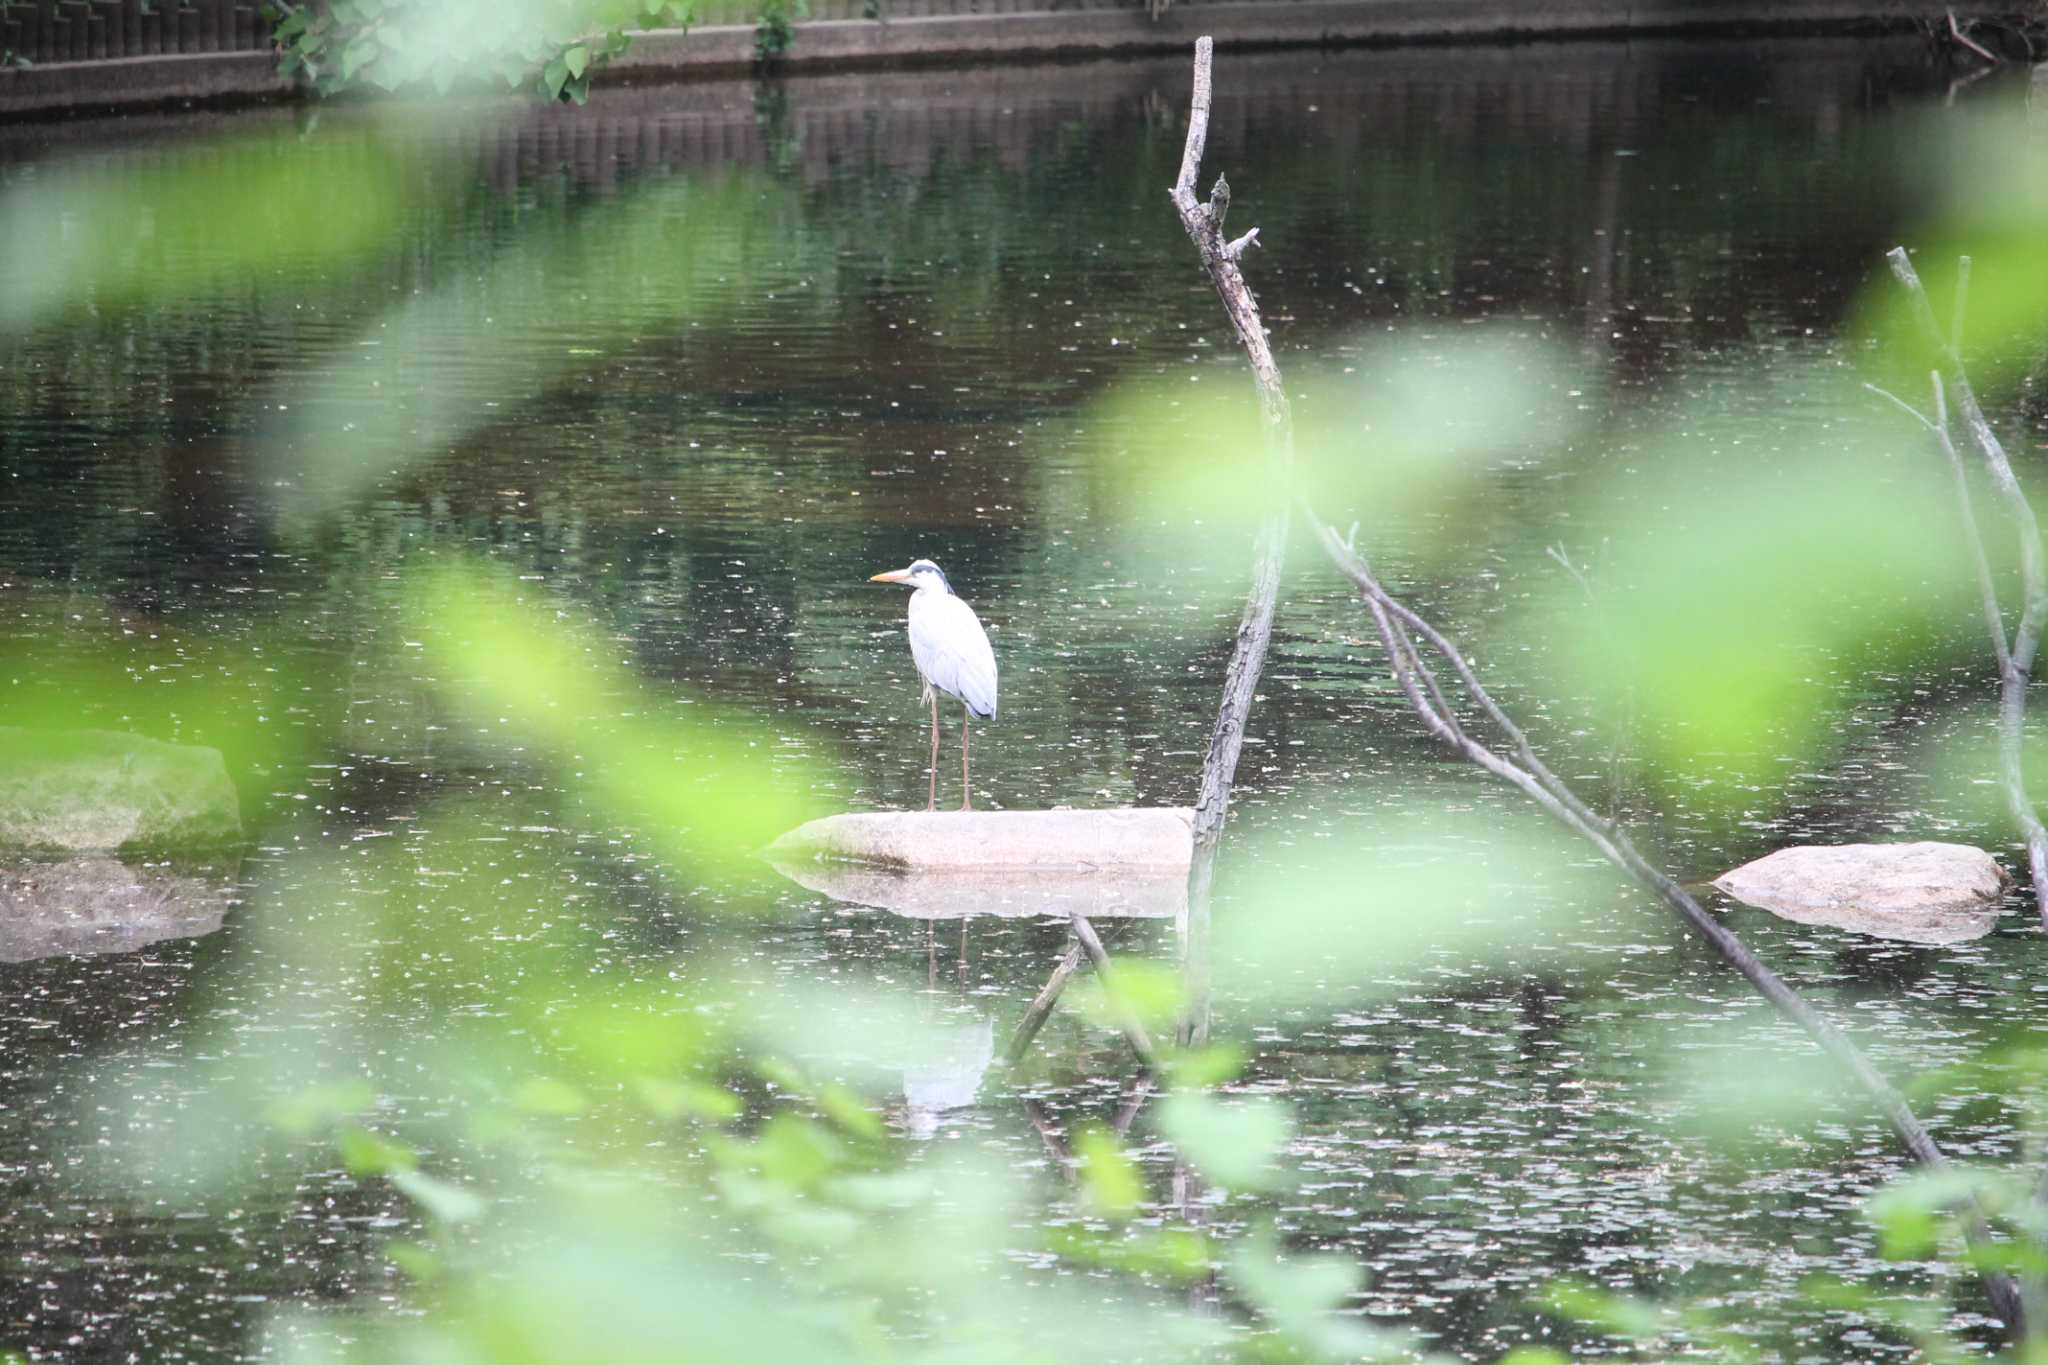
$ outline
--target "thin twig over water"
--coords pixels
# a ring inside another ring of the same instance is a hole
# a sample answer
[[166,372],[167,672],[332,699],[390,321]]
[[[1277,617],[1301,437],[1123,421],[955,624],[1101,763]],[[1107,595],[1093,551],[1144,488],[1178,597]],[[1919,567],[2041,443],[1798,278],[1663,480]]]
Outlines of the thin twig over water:
[[[1887,255],[1893,274],[1907,291],[1917,322],[1940,362],[1933,378],[1933,416],[1925,414],[1890,393],[1871,388],[1910,415],[1933,435],[1952,468],[1961,515],[1975,561],[1983,606],[2000,677],[1998,724],[2001,783],[2009,812],[2024,836],[2037,910],[2044,929],[2048,929],[2048,834],[2026,789],[2023,759],[2025,699],[2048,613],[2048,566],[2044,566],[2041,527],[2003,446],[1981,408],[1960,356],[1971,258],[1960,257],[1951,330],[1943,334],[1923,284],[1903,247],[1894,247]],[[2014,526],[2018,541],[2023,600],[2018,622],[2009,637],[1982,536],[1975,514],[1964,463],[1951,432],[1951,409],[1958,416]]]

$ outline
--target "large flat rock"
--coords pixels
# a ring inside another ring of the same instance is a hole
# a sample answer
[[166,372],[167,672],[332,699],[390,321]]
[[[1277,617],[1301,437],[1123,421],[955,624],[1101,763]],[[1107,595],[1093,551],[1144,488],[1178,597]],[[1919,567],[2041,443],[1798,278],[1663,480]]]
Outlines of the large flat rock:
[[1797,923],[1826,925],[1891,939],[1930,944],[1952,943],[1980,937],[1993,930],[2008,877],[1986,852],[1967,845],[1933,842],[1789,847],[1725,873],[1712,884],[1735,899]]
[[765,853],[777,865],[811,859],[835,860],[901,872],[984,872],[1007,871],[1068,872],[1137,872],[1186,876],[1192,853],[1192,811],[1185,808],[1124,808],[1101,810],[913,812],[868,812],[841,814],[809,822],[776,840]]
[[242,834],[238,797],[219,750],[171,744],[120,732],[98,730],[42,731],[0,726],[0,848],[41,853],[76,853],[216,847],[240,841]]

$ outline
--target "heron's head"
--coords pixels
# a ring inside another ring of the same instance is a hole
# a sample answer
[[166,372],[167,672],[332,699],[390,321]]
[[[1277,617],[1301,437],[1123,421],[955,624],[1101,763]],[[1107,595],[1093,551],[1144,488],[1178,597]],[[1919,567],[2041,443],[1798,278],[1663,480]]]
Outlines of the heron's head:
[[870,582],[885,582],[906,584],[919,590],[930,589],[950,593],[950,585],[943,572],[934,562],[928,559],[918,559],[904,569],[876,574],[871,577]]

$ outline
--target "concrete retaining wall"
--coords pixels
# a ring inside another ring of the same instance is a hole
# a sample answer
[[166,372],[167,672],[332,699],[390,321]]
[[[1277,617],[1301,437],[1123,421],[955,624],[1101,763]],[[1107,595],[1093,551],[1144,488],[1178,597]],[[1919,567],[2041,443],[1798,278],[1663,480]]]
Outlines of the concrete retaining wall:
[[[1947,7],[1936,0],[1480,0],[1183,0],[1154,20],[1142,7],[814,21],[800,24],[783,66],[790,71],[1069,58],[1183,50],[1201,33],[1213,34],[1222,48],[1553,39],[1661,33],[1747,33],[1894,29],[1939,18]],[[170,54],[0,70],[0,116],[100,112],[143,107],[278,99],[292,94],[266,51]],[[754,67],[754,32],[746,25],[644,33],[603,80],[729,76]]]

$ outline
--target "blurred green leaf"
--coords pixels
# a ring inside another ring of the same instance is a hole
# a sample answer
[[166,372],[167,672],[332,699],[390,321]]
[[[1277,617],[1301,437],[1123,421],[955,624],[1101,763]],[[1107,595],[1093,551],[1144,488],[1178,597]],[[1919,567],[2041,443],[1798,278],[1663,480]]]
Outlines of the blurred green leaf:
[[1168,1096],[1159,1106],[1157,1118],[1160,1129],[1209,1180],[1231,1189],[1243,1191],[1274,1189],[1287,1183],[1288,1177],[1280,1162],[1295,1127],[1291,1110],[1284,1102],[1254,1097],[1221,1098],[1206,1093],[1186,1092]]
[[1241,1045],[1230,1042],[1213,1042],[1198,1049],[1171,1049],[1160,1058],[1172,1085],[1177,1089],[1202,1090],[1217,1087],[1237,1078],[1242,1072],[1248,1060],[1247,1050]]
[[1124,1150],[1116,1134],[1102,1125],[1092,1124],[1077,1129],[1073,1138],[1073,1151],[1078,1160],[1082,1188],[1089,1204],[1099,1216],[1113,1220],[1127,1219],[1139,1206],[1145,1195],[1144,1182],[1135,1164]]
[[533,1076],[522,1081],[514,1092],[512,1098],[515,1105],[528,1113],[559,1116],[573,1115],[585,1112],[589,1107],[589,1099],[579,1088],[556,1078],[545,1076]]
[[1048,1229],[1046,1248],[1063,1260],[1076,1265],[1091,1266],[1180,1283],[1204,1279],[1212,1270],[1212,1249],[1208,1238],[1193,1229],[1171,1225],[1155,1229],[1120,1229],[1101,1231],[1071,1226]]
[[1608,480],[1571,517],[1577,524],[1610,528],[1590,600],[1582,583],[1559,573],[1518,624],[1516,653],[1549,661],[1557,686],[1604,722],[1633,715],[1632,738],[1656,774],[1706,806],[1769,806],[1787,770],[1814,763],[1836,742],[1845,699],[1949,645],[1976,607],[1969,560],[1954,534],[1930,534],[1930,525],[1954,527],[1953,500],[1939,456],[1874,409],[1867,396],[1832,372],[1787,369],[1753,397],[1788,410],[1780,449],[1753,452],[1720,442],[1712,411],[1686,415],[1654,441],[1638,475]]
[[740,1098],[728,1090],[701,1082],[679,1081],[656,1077],[641,1077],[636,1082],[636,1091],[650,1110],[663,1117],[672,1118],[689,1115],[721,1123],[737,1117],[745,1108]]
[[1187,1002],[1187,987],[1181,972],[1171,964],[1137,957],[1117,958],[1111,975],[1091,973],[1068,987],[1065,1003],[1100,1028],[1120,1029],[1127,1018],[1135,1018],[1151,1035],[1169,1031]]
[[497,424],[524,419],[501,396],[547,394],[556,386],[600,368],[647,336],[672,334],[688,342],[691,319],[729,316],[732,303],[770,285],[803,251],[790,188],[760,176],[733,175],[662,179],[579,212],[537,221],[481,265],[408,295],[279,380],[256,401],[262,419],[252,444],[260,453],[288,530],[308,535],[339,506],[423,462],[443,460]]
[[1972,1208],[1992,1216],[2023,1205],[2031,1195],[2028,1180],[2016,1172],[1974,1167],[1951,1167],[1946,1169],[1917,1171],[1886,1186],[1868,1201],[1868,1214],[1879,1230],[1879,1251],[1890,1260],[1921,1259],[1933,1254],[1939,1247],[1941,1236],[1960,1210]]
[[[2003,773],[1997,729],[1996,677],[1988,638],[1981,636],[1985,653],[1980,696],[1983,700],[1945,712],[1926,727],[1926,739],[1913,756],[1914,766],[1929,779],[1929,799],[1949,817],[1990,831],[2017,846],[2022,840],[2001,786]],[[2031,727],[2022,736],[2021,771],[2029,793],[2048,792],[2048,737]]]
[[[1936,190],[1936,204],[1906,242],[1941,328],[1950,328],[1960,257],[1972,257],[1962,352],[1974,382],[1988,392],[1996,392],[2035,364],[2042,339],[2048,332],[2048,192],[2048,148],[2040,138],[2038,124],[2020,108],[1982,102],[1928,121],[1918,167]],[[1860,300],[1856,328],[1876,351],[1873,360],[1905,397],[1921,401],[1934,360],[1906,290],[1877,263]]]
[[1268,1229],[1237,1238],[1227,1262],[1231,1282],[1260,1314],[1310,1359],[1336,1361],[1367,1359],[1414,1360],[1416,1344],[1404,1334],[1385,1333],[1339,1311],[1365,1287],[1365,1269],[1352,1258],[1336,1255],[1283,1252]]
[[1567,1279],[1554,1282],[1540,1297],[1541,1306],[1557,1316],[1598,1328],[1607,1333],[1644,1345],[1654,1341],[1668,1328],[1665,1318],[1658,1308],[1643,1300],[1607,1290],[1580,1280]]
[[815,1188],[840,1167],[846,1155],[843,1144],[818,1123],[792,1115],[779,1113],[766,1122],[753,1142],[723,1149],[778,1184],[799,1191]]
[[665,983],[618,983],[600,999],[581,994],[567,1001],[546,1000],[530,1025],[589,1073],[611,1079],[636,1081],[677,1072],[701,1061],[712,1044],[712,1027],[702,1016],[677,1010],[674,987]]
[[417,1165],[417,1155],[411,1148],[364,1128],[351,1126],[341,1129],[335,1136],[335,1146],[349,1170],[356,1175],[388,1175],[412,1170]]
[[1570,1357],[1561,1351],[1546,1347],[1520,1346],[1513,1349],[1500,1359],[1499,1365],[1570,1365]]
[[354,1118],[370,1109],[374,1102],[374,1092],[366,1081],[350,1080],[341,1083],[310,1086],[296,1094],[279,1099],[266,1108],[265,1117],[279,1129],[294,1136],[312,1136],[341,1121]]
[[[1325,515],[1340,520],[1359,515],[1362,547],[1399,546],[1404,558],[1467,554],[1503,501],[1500,485],[1546,459],[1581,427],[1591,410],[1590,383],[1561,352],[1505,334],[1476,330],[1449,340],[1417,330],[1363,342],[1357,364],[1339,369],[1290,367],[1287,378],[1296,424],[1296,485]],[[1114,450],[1107,500],[1128,558],[1164,565],[1181,563],[1190,533],[1212,544],[1219,535],[1248,536],[1276,492],[1261,479],[1265,438],[1259,411],[1235,382],[1212,383],[1206,370],[1188,377],[1203,382],[1126,385],[1103,402],[1094,419]],[[1234,579],[1211,590],[1242,592]]]
[[819,1087],[816,1098],[822,1112],[843,1130],[852,1135],[877,1140],[885,1135],[886,1130],[879,1117],[855,1094],[844,1086],[833,1083]]
[[488,573],[450,565],[418,576],[411,599],[412,620],[439,687],[465,711],[472,741],[485,748],[536,749],[559,765],[603,819],[636,830],[675,864],[753,871],[755,849],[814,814],[805,781],[786,762],[779,737],[753,721],[693,700],[663,703],[615,661],[615,648]]
[[1783,1024],[1773,1010],[1760,1003],[1749,1020],[1726,1022],[1712,1041],[1702,1041],[1692,1027],[1678,1030],[1660,1052],[1661,1064],[1670,1074],[1674,1095],[1670,1103],[1680,1126],[1724,1145],[1746,1145],[1763,1135],[1773,1141],[1777,1130],[1807,1131],[1815,1118],[1854,1095],[1840,1063],[1807,1045],[1789,1049],[1782,1042]]
[[439,1278],[445,1267],[442,1256],[432,1248],[416,1242],[394,1241],[386,1246],[385,1252],[393,1264],[416,1282],[427,1283]]
[[208,140],[134,161],[111,158],[53,170],[0,191],[0,241],[7,242],[10,268],[0,280],[0,335],[62,318],[79,310],[168,305],[230,282],[282,290],[300,287],[305,273],[392,246],[417,215],[441,201],[451,187],[423,174],[428,162],[420,142],[367,120],[348,127],[329,125],[318,158],[298,154],[292,131],[281,129]]
[[454,1225],[472,1224],[479,1221],[488,1209],[487,1201],[461,1186],[426,1175],[416,1170],[399,1170],[391,1175],[391,1184],[438,1222]]
[[241,816],[249,824],[275,800],[271,794],[282,775],[313,761],[331,734],[336,712],[331,690],[319,684],[302,649],[260,627],[234,645],[164,626],[139,639],[95,604],[91,628],[82,628],[64,600],[36,595],[14,601],[15,615],[0,636],[0,684],[7,688],[6,726],[54,734],[89,728],[127,733],[170,744],[218,749],[240,797]]
[[1442,791],[1368,791],[1321,797],[1315,809],[1316,838],[1297,842],[1287,821],[1276,821],[1262,846],[1238,865],[1256,871],[1249,885],[1225,882],[1233,911],[1216,919],[1212,952],[1217,988],[1262,1010],[1291,1006],[1328,1007],[1410,989],[1399,982],[1419,965],[1451,955],[1460,963],[1527,964],[1533,949],[1549,940],[1561,954],[1587,952],[1620,927],[1588,922],[1582,908],[1624,895],[1620,876],[1535,808],[1485,790],[1479,776],[1458,776]]

